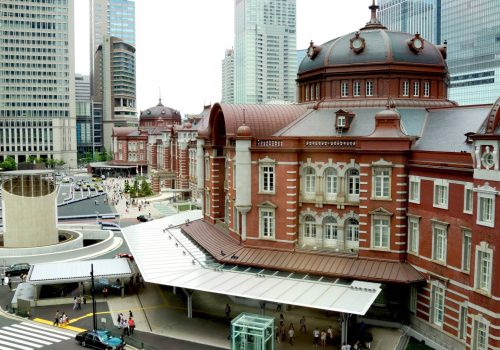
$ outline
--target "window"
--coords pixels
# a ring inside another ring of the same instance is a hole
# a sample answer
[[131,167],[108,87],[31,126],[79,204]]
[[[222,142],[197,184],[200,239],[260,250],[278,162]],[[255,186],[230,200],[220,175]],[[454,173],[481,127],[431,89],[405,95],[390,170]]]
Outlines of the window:
[[464,187],[464,213],[472,214],[473,210],[473,184],[471,183],[467,183]]
[[430,82],[424,82],[424,97],[429,97],[430,95]]
[[476,288],[485,292],[490,293],[491,289],[492,265],[492,249],[488,248],[487,242],[481,242],[481,244],[476,247]]
[[492,227],[494,226],[494,194],[490,195],[491,194],[478,193],[478,212],[477,223],[481,225]]
[[366,81],[366,96],[373,96],[373,81]]
[[205,157],[205,180],[211,179],[210,178],[210,161],[209,157]]
[[307,215],[304,219],[304,226],[303,230],[305,239],[306,238],[316,238],[316,225],[314,217],[310,215]]
[[488,324],[481,318],[483,317],[480,317],[474,321],[473,334],[473,345],[472,349],[477,350],[488,350],[488,340],[489,336],[488,331]]
[[275,234],[275,218],[274,220],[275,210],[272,208],[261,208],[260,211],[260,236],[263,238],[274,238]]
[[310,99],[313,100],[315,99],[314,89],[315,85],[313,84],[311,84],[310,87]]
[[388,217],[379,217],[375,216],[373,217],[372,234],[372,247],[377,248],[389,248],[390,230],[390,221]]
[[316,100],[320,99],[320,85],[318,82],[316,85]]
[[444,286],[439,282],[432,285],[431,303],[432,323],[433,323],[439,326],[443,326],[444,316],[444,295],[445,291]]
[[390,198],[390,177],[391,173],[390,169],[373,168],[374,187],[373,189],[374,197],[383,198]]
[[325,186],[326,196],[330,197],[337,194],[338,190],[337,189],[338,182],[338,178],[336,169],[332,168],[329,168],[325,170],[324,174],[325,182]]
[[236,189],[236,158],[233,159],[233,164],[232,168],[233,170],[232,179],[233,185],[233,189]]
[[447,225],[439,224],[434,222],[432,227],[433,239],[433,250],[432,259],[446,263],[447,241]]
[[347,241],[352,241],[356,242],[359,241],[359,223],[357,219],[352,218],[347,221]]
[[468,310],[467,306],[463,305],[461,305],[459,311],[459,325],[458,334],[460,339],[466,339],[467,333],[467,324]]
[[413,96],[417,97],[419,96],[419,92],[420,86],[418,81],[415,81],[413,84]]
[[434,180],[434,207],[446,209],[448,208],[448,182],[445,180],[441,179],[438,179]]
[[210,214],[210,193],[207,191],[205,195],[205,214],[209,216]]
[[306,193],[315,193],[316,191],[316,174],[315,170],[311,167],[307,167],[304,171],[304,189]]
[[341,85],[341,97],[347,97],[348,95],[348,82],[342,82]]
[[359,97],[361,92],[361,86],[360,81],[354,81],[353,86],[353,95]]
[[471,232],[468,230],[463,230],[462,235],[462,270],[469,272],[470,270],[471,246]]
[[274,165],[270,164],[260,165],[260,192],[273,193],[275,192],[275,170]]
[[403,80],[403,96],[409,96],[409,81],[405,80],[404,82]]
[[410,176],[409,179],[409,200],[410,202],[419,204],[420,202],[420,178],[414,176]]
[[415,217],[409,217],[408,220],[408,251],[413,253],[418,254],[419,246],[419,235],[420,231],[419,222],[419,218]]
[[334,217],[329,216],[324,219],[323,224],[324,234],[324,238],[328,240],[334,240],[338,238],[337,223]]
[[305,87],[305,100],[308,101],[309,99],[309,88],[307,84]]
[[344,116],[339,116],[341,115],[337,116],[337,127],[345,127],[346,125],[346,117]]
[[232,217],[233,228],[236,233],[239,233],[239,213],[237,208],[235,204],[233,207],[233,219]]
[[356,169],[351,169],[347,172],[347,176],[348,194],[351,195],[359,195],[360,180],[359,179],[359,171]]

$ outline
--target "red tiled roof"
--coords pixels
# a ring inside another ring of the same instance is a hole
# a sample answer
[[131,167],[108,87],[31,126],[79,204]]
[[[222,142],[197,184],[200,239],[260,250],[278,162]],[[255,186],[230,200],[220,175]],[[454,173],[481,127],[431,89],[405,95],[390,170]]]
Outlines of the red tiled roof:
[[408,263],[396,261],[387,261],[359,258],[361,257],[339,254],[328,254],[320,252],[294,251],[283,251],[259,248],[245,247],[212,224],[199,220],[183,226],[182,230],[204,248],[219,262],[247,266],[319,275],[338,278],[353,279],[377,282],[410,283],[425,281],[424,277]]

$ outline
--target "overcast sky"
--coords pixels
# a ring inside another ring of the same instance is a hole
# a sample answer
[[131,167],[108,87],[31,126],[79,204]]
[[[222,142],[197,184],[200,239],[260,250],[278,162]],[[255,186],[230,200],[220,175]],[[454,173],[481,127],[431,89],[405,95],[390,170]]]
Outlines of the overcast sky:
[[[138,110],[143,110],[157,104],[160,90],[163,104],[179,110],[183,115],[187,113],[199,113],[205,104],[221,101],[221,64],[225,49],[233,47],[234,35],[234,0],[136,0],[136,26],[137,102]],[[369,6],[372,0],[297,0],[297,49],[307,48],[311,38],[315,43],[320,44],[338,36],[354,31],[362,27],[370,18]],[[76,73],[89,74],[89,19],[88,0],[75,0]]]

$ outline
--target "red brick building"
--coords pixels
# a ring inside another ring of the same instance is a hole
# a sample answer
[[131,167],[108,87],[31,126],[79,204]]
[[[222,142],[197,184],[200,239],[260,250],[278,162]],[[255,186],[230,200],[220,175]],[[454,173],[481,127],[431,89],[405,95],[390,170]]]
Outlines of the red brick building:
[[251,267],[294,272],[312,278],[351,279],[382,282],[384,289],[368,316],[411,322],[413,330],[445,348],[483,350],[500,348],[500,282],[493,277],[499,275],[495,267],[500,261],[497,250],[500,221],[500,159],[500,99],[495,105],[459,106],[447,99],[448,78],[445,46],[436,46],[417,35],[389,31],[377,20],[374,5],[371,20],[360,30],[316,46],[313,42],[299,68],[297,83],[299,104],[293,105],[237,105],[215,104],[199,124],[195,160],[196,174],[188,170],[189,178],[197,180],[197,192],[204,202],[204,221],[192,223],[182,229],[221,262]]

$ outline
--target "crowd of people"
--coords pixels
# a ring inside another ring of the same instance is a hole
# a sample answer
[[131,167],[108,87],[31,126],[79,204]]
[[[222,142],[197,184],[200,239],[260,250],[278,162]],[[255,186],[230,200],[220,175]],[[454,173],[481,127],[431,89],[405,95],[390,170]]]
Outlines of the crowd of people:
[[135,326],[135,322],[133,318],[133,314],[131,310],[129,310],[129,315],[128,319],[122,314],[124,313],[118,313],[117,318],[117,326],[120,330],[122,339],[126,336],[129,336],[133,334]]

